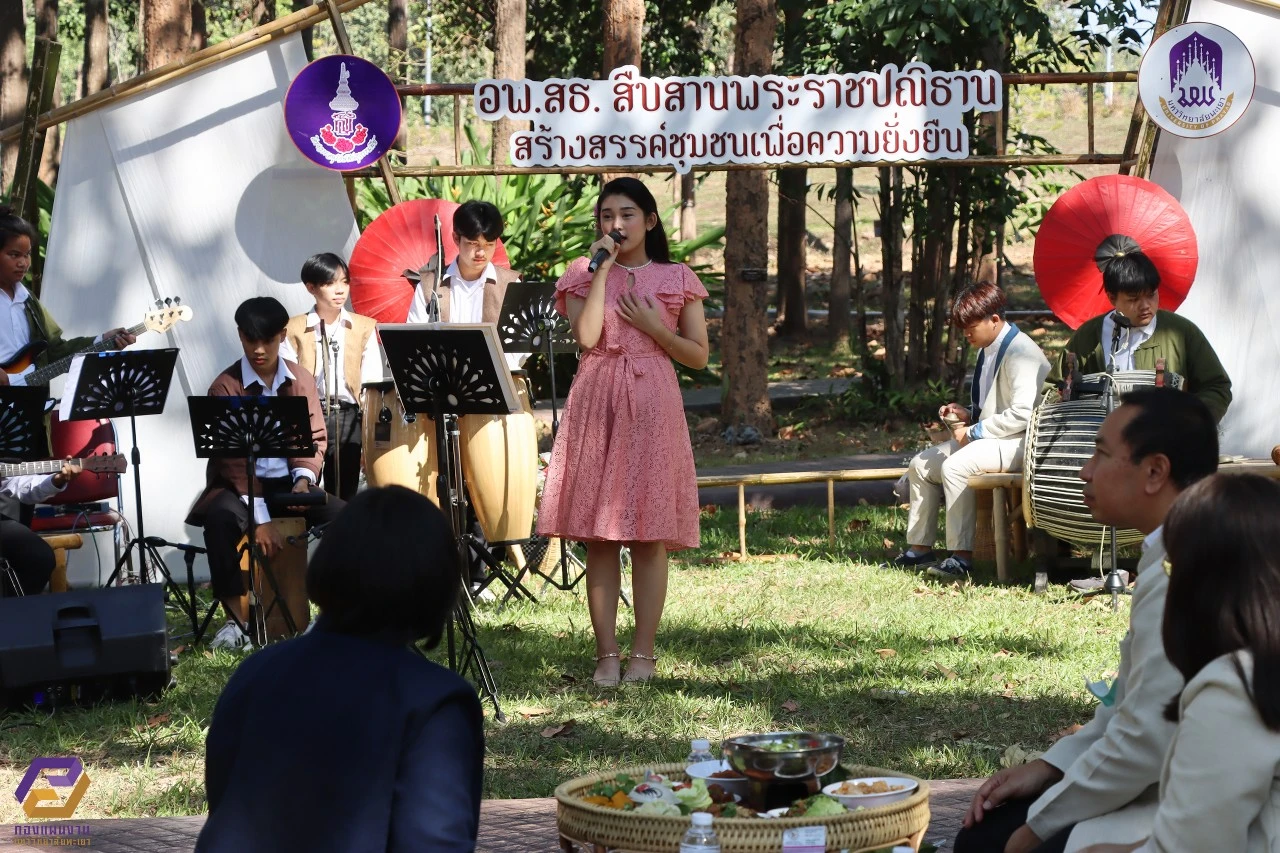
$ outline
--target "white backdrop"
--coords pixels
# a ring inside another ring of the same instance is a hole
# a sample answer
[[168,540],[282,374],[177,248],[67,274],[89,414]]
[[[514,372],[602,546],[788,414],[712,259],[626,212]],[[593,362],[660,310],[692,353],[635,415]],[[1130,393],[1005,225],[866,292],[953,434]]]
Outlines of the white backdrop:
[[1205,139],[1186,139],[1162,132],[1150,178],[1170,192],[1186,208],[1197,234],[1200,260],[1196,281],[1179,311],[1203,329],[1233,381],[1233,400],[1222,425],[1222,452],[1265,458],[1280,440],[1280,386],[1272,373],[1280,358],[1280,291],[1276,288],[1280,265],[1280,172],[1274,150],[1280,129],[1280,12],[1242,0],[1193,0],[1187,21],[1209,21],[1231,30],[1251,51],[1258,78],[1252,104],[1238,122],[1222,133]]
[[[158,297],[178,296],[194,309],[194,319],[161,336],[150,332],[139,338],[138,348],[180,347],[178,366],[164,414],[138,419],[146,534],[203,545],[201,530],[185,526],[184,517],[205,481],[205,461],[195,459],[186,396],[204,394],[215,375],[241,355],[232,314],[240,302],[253,295],[274,295],[294,314],[312,304],[297,277],[304,259],[319,251],[349,253],[358,235],[341,177],[304,160],[286,136],[282,105],[289,83],[306,62],[299,36],[293,36],[125,103],[74,120],[67,125],[44,279],[43,300],[69,337],[137,323]],[[72,554],[68,571],[73,584],[91,583],[98,577],[99,559],[91,542]],[[136,525],[132,473],[121,479],[125,514]],[[110,570],[111,540],[99,535],[103,579]],[[128,453],[130,438],[127,420],[116,423],[122,452]],[[172,571],[182,571],[181,559],[165,554]]]

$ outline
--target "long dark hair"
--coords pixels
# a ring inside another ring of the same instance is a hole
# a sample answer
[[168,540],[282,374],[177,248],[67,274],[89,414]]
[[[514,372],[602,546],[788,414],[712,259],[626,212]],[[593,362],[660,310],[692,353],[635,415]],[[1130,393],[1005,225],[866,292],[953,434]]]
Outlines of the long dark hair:
[[[1215,474],[1187,488],[1172,506],[1165,521],[1163,536],[1169,563],[1169,582],[1162,627],[1162,638],[1167,658],[1188,682],[1214,659],[1238,650],[1248,650],[1253,656],[1252,682],[1237,658],[1234,664],[1265,726],[1280,733],[1280,620],[1275,611],[1280,589],[1280,484],[1259,475]],[[1178,721],[1181,692],[1166,706],[1165,717]]]
[[620,177],[607,182],[602,189],[596,207],[597,228],[599,231],[599,210],[605,199],[614,195],[622,195],[634,202],[641,210],[647,220],[650,214],[655,215],[656,223],[653,228],[646,231],[645,246],[647,257],[658,263],[670,263],[670,250],[661,217],[658,212],[656,200],[650,191],[640,180],[629,177]]
[[4,248],[13,238],[25,236],[31,241],[33,250],[38,241],[38,232],[32,224],[17,214],[10,205],[0,205],[0,248]]

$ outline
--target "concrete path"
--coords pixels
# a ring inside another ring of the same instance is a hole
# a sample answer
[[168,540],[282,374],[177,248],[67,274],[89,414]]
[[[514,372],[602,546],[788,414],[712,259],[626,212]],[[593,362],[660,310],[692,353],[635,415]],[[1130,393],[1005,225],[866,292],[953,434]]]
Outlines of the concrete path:
[[[511,800],[486,800],[482,803],[479,841],[476,849],[481,853],[552,853],[559,849],[556,828],[556,804],[553,798]],[[98,853],[191,853],[204,822],[204,816],[170,818],[98,820],[50,822],[55,825],[87,827],[91,843],[87,848]],[[965,808],[981,780],[945,780],[932,782],[930,804],[933,818],[925,840],[944,850],[950,849]],[[31,836],[20,835],[25,826],[0,825],[0,849],[32,851]]]

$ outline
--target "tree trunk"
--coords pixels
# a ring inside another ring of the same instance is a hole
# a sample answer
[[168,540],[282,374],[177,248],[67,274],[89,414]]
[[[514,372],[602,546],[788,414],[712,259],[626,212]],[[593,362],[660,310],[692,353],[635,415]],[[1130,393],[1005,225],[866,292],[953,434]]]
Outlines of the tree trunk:
[[276,19],[276,0],[252,0],[251,13],[252,25],[256,27]]
[[[725,273],[726,300],[721,342],[726,388],[722,403],[721,420],[733,424],[746,423],[771,436],[773,420],[767,387],[768,347],[767,284],[768,242],[768,181],[764,171],[732,171],[727,175]],[[771,69],[777,14],[773,0],[737,0],[737,24],[735,42],[735,75],[767,75]]]
[[[26,56],[26,25],[24,3],[8,1],[0,3],[0,126],[6,127],[21,121],[25,111],[29,74]],[[16,168],[18,146],[13,144],[0,145],[0,193],[7,194]]]
[[948,318],[951,293],[951,258],[956,217],[955,202],[956,183],[954,170],[941,169],[933,171],[930,181],[932,190],[935,182],[938,186],[930,207],[929,216],[933,253],[927,268],[932,280],[931,290],[933,302],[926,344],[927,350],[926,365],[929,379],[945,379],[945,371],[943,345],[946,331],[949,324]]
[[192,27],[189,45],[189,52],[195,52],[203,49],[208,46],[207,25],[207,17],[205,4],[206,0],[191,0],[192,6]]
[[[313,32],[311,27],[307,27],[301,31],[305,55],[309,63],[314,59],[313,38]],[[291,11],[300,11],[314,4],[314,0],[292,0]]]
[[[61,149],[61,125],[56,125],[44,132],[44,146],[38,173],[39,179],[49,185],[55,184],[60,163]],[[58,0],[37,0],[35,8],[36,18],[35,35],[52,41],[58,41],[59,5]],[[59,68],[58,78],[59,84],[55,86],[52,95],[51,107],[57,107],[62,103],[61,80],[61,69]]]
[[828,341],[833,351],[850,351],[850,315],[852,284],[853,231],[854,223],[852,200],[853,192],[853,167],[841,167],[836,170],[836,193],[834,219],[833,260],[828,307]]
[[802,168],[778,169],[778,199],[777,238],[779,310],[778,332],[785,336],[803,334],[807,331],[806,268],[806,220],[807,170]]
[[185,55],[191,39],[192,12],[190,0],[141,0],[140,11],[142,38],[142,61],[140,71],[145,71],[160,67]]
[[85,27],[84,48],[80,93],[82,98],[106,88],[109,82],[109,34],[107,0],[84,0]]
[[[389,0],[388,5],[387,32],[391,73],[393,80],[398,84],[409,83],[408,58],[407,0]],[[392,146],[396,151],[404,151],[407,144],[406,98],[401,96],[401,125]]]
[[[1000,260],[1002,256],[1006,223],[1001,205],[996,205],[990,212],[984,227],[983,250],[978,276],[978,281],[987,281],[999,285],[1001,276]],[[986,112],[978,115],[979,124],[977,153],[990,154],[1003,153],[1005,141],[998,136],[998,132],[1002,127],[1007,134],[1008,122],[1008,91],[1007,86],[1005,90],[1004,106],[1001,112]],[[1007,54],[1005,38],[998,36],[991,39],[984,45],[982,53],[983,66],[1004,74]],[[1001,182],[1007,181],[1007,174],[1000,170],[995,178]]]
[[641,64],[641,44],[645,11],[643,0],[603,0],[603,70],[606,77],[614,69],[622,66],[633,65],[639,68]]
[[[527,38],[526,33],[527,5],[526,0],[497,0],[496,5],[494,52],[494,79],[522,80],[526,73]],[[493,126],[492,163],[506,165],[509,161],[509,143],[513,132],[529,127],[527,122],[517,122],[509,118],[501,118]]]
[[904,317],[902,302],[902,230],[901,225],[902,167],[881,167],[880,174],[882,269],[882,299],[885,330],[884,343],[886,351],[885,362],[891,387],[901,388],[905,380],[905,363]]
[[680,176],[680,191],[681,197],[679,231],[679,240],[683,242],[695,239],[697,234],[696,178],[694,172],[690,171]]

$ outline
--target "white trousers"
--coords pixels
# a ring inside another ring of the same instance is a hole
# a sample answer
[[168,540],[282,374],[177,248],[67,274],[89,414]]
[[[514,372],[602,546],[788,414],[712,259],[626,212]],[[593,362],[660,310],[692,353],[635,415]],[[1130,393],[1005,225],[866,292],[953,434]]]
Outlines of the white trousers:
[[937,517],[940,502],[945,495],[946,519],[946,549],[954,551],[971,551],[973,546],[976,511],[976,495],[967,485],[969,477],[977,474],[1006,472],[1020,470],[1023,459],[1024,436],[1007,439],[983,438],[961,447],[953,440],[928,448],[915,456],[908,467],[909,501],[907,544],[933,547],[937,537]]

